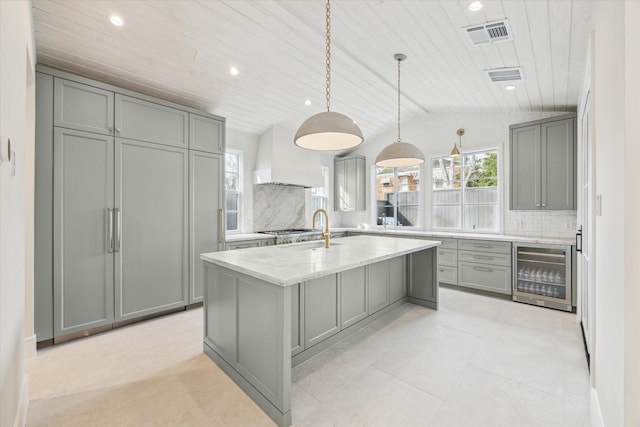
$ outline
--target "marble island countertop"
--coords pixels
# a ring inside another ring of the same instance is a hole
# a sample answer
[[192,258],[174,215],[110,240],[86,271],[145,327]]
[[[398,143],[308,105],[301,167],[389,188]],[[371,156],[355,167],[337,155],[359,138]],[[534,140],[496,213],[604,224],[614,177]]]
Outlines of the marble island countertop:
[[354,236],[332,239],[329,249],[324,248],[324,240],[276,246],[249,248],[239,250],[201,254],[200,258],[204,261],[219,265],[280,286],[289,286],[297,283],[384,260],[438,246],[440,241],[403,239],[391,239],[375,236]]

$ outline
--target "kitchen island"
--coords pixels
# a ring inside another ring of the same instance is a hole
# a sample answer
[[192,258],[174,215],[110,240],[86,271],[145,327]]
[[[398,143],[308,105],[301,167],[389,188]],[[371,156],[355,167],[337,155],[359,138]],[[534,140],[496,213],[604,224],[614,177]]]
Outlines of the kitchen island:
[[333,239],[329,248],[325,248],[323,241],[202,254],[205,270],[204,350],[279,426],[291,425],[291,368],[332,345],[400,305],[409,302],[437,310],[438,292],[436,273],[438,241],[366,236]]

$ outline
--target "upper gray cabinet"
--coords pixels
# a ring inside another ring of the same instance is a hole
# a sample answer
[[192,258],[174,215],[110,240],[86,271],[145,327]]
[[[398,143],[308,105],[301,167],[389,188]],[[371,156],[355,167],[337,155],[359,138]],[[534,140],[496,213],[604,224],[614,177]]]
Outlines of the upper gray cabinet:
[[365,157],[357,156],[352,157],[334,158],[334,210],[343,211],[361,211],[366,209],[366,161]]
[[223,154],[225,143],[224,139],[225,131],[224,127],[225,123],[224,121],[202,116],[195,114],[189,114],[190,131],[189,140],[189,149],[219,154]]
[[542,120],[510,126],[510,169],[511,187],[510,210],[576,210],[575,172],[576,152],[575,113]]
[[115,103],[115,133],[118,137],[179,147],[188,148],[188,112],[133,97],[116,94]]
[[55,78],[54,107],[54,125],[60,127],[101,134],[113,135],[114,109],[114,92],[60,78]]

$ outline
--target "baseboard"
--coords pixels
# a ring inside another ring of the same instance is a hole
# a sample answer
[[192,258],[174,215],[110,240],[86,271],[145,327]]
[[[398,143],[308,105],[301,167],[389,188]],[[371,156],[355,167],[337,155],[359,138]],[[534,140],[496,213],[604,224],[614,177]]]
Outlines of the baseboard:
[[604,427],[604,424],[600,407],[597,392],[595,388],[590,388],[590,411],[591,427]]
[[26,424],[28,406],[29,402],[28,391],[28,376],[25,374],[24,378],[18,406],[14,423],[14,427],[24,427]]
[[25,359],[29,359],[35,357],[37,353],[37,338],[35,334],[33,335],[25,338],[24,345],[24,355]]

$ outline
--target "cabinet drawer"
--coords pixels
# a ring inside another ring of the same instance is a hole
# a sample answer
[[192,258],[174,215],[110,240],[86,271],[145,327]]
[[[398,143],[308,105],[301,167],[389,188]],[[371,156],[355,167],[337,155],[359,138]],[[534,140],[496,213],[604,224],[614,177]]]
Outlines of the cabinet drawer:
[[509,266],[511,265],[511,254],[493,253],[486,253],[474,251],[459,251],[458,256],[459,261],[465,261],[488,264],[494,265]]
[[511,294],[511,268],[502,266],[491,266],[475,263],[461,261],[458,265],[458,284],[462,286],[506,294]]
[[259,247],[260,245],[260,241],[258,240],[252,240],[250,241],[228,242],[225,244],[226,250],[242,249],[244,248]]
[[434,237],[430,237],[427,239],[432,240],[437,240],[442,242],[442,244],[438,247],[440,248],[453,249],[457,249],[458,247],[458,240],[456,239],[451,239]]
[[488,252],[505,253],[510,254],[511,250],[511,242],[504,242],[484,240],[471,240],[461,239],[458,245],[458,249],[475,251]]
[[438,272],[437,277],[439,282],[451,284],[457,284],[457,266],[453,266],[439,265],[438,268]]
[[443,249],[441,245],[438,249],[438,265],[456,265],[458,258],[458,253],[457,249]]

